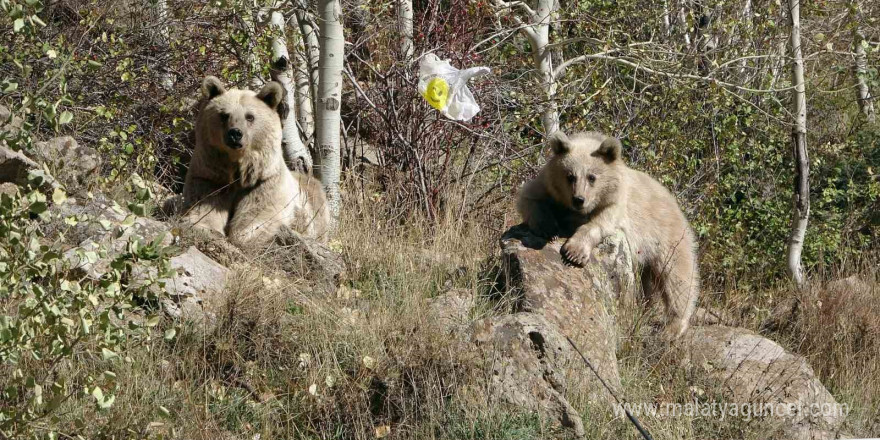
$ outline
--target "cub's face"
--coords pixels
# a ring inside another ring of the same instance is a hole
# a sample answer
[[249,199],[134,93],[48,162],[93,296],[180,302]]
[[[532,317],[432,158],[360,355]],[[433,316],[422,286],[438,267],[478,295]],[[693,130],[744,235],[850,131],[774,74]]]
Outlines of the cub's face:
[[226,90],[217,78],[209,76],[203,81],[202,92],[207,102],[199,116],[200,124],[203,128],[203,132],[209,145],[233,151],[242,151],[249,148],[263,148],[267,145],[280,145],[282,125],[281,120],[286,114],[285,91],[278,83],[270,82],[258,93],[247,90]]
[[619,189],[622,167],[620,142],[615,138],[596,133],[580,133],[568,138],[563,132],[557,132],[551,138],[549,143],[553,151],[553,156],[547,164],[543,173],[547,189],[556,202],[574,212],[587,214],[614,201]]

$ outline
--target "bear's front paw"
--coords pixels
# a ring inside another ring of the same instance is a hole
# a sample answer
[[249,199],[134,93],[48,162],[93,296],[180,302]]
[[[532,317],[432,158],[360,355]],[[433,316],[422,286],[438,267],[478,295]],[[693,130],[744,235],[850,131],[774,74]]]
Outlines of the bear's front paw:
[[582,267],[586,264],[590,257],[591,251],[591,247],[586,243],[570,239],[561,247],[561,254],[566,262]]

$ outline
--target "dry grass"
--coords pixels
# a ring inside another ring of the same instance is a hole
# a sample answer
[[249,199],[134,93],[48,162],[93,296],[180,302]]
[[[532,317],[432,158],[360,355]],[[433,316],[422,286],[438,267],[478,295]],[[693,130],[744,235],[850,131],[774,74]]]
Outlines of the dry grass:
[[[119,369],[118,403],[108,411],[94,413],[87,398],[66,403],[65,411],[88,412],[95,425],[70,429],[89,437],[139,437],[201,439],[236,438],[373,439],[384,426],[391,427],[390,439],[510,439],[565,438],[544,420],[508,407],[492,407],[472,394],[450,392],[477,373],[461,366],[457,343],[429,314],[429,299],[455,288],[478,293],[478,305],[470,314],[474,319],[505,306],[491,297],[493,268],[498,259],[497,230],[449,214],[434,224],[418,216],[388,221],[374,200],[349,200],[332,246],[343,255],[349,270],[338,293],[315,289],[301,276],[280,273],[274,259],[258,257],[236,266],[227,297],[220,303],[214,328],[183,327],[173,342],[158,339],[129,353],[131,360]],[[861,271],[868,289],[794,291],[783,289],[766,296],[774,298],[796,298],[802,306],[781,325],[762,333],[807,357],[833,395],[853,408],[846,430],[855,434],[877,433],[880,402],[878,317],[880,305],[876,271]],[[712,397],[697,395],[673,355],[647,342],[648,319],[637,312],[622,317],[623,345],[619,356],[625,398],[632,402],[684,402]],[[657,439],[720,438],[764,438],[761,422],[693,417],[665,418],[644,416],[642,420]],[[629,423],[604,411],[592,414],[578,395],[570,400],[583,411],[589,438],[640,438]],[[772,307],[735,300],[739,294],[731,292],[721,311],[736,318],[736,324],[760,330],[767,315],[752,311]]]

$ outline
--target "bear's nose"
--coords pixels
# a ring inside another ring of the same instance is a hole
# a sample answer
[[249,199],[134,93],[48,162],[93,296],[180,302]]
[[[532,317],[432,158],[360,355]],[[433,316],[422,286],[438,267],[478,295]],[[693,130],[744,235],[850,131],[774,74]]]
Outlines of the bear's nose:
[[241,148],[241,142],[243,135],[242,131],[237,128],[232,128],[227,131],[226,136],[226,142],[230,147],[237,148]]
[[583,206],[585,202],[585,198],[581,196],[574,196],[572,200],[572,203],[574,207],[579,208],[583,207]]

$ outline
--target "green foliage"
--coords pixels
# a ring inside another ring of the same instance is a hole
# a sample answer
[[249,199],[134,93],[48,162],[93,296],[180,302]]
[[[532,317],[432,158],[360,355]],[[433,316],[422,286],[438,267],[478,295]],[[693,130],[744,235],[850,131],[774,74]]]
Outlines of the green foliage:
[[[125,252],[113,258],[108,272],[99,280],[82,279],[72,271],[56,244],[42,235],[41,231],[48,221],[76,224],[77,218],[55,219],[56,214],[47,208],[47,196],[35,190],[23,196],[0,195],[0,378],[0,436],[7,438],[54,438],[57,434],[53,415],[69,400],[89,397],[99,412],[113,405],[119,379],[115,372],[120,362],[127,362],[126,351],[151,338],[151,331],[160,321],[156,306],[164,293],[164,279],[170,276],[167,251],[158,240],[152,243],[128,242]],[[74,418],[75,432],[90,422],[84,418]],[[52,198],[58,204],[65,200],[64,192],[56,191]],[[98,255],[84,256],[95,260]]]

